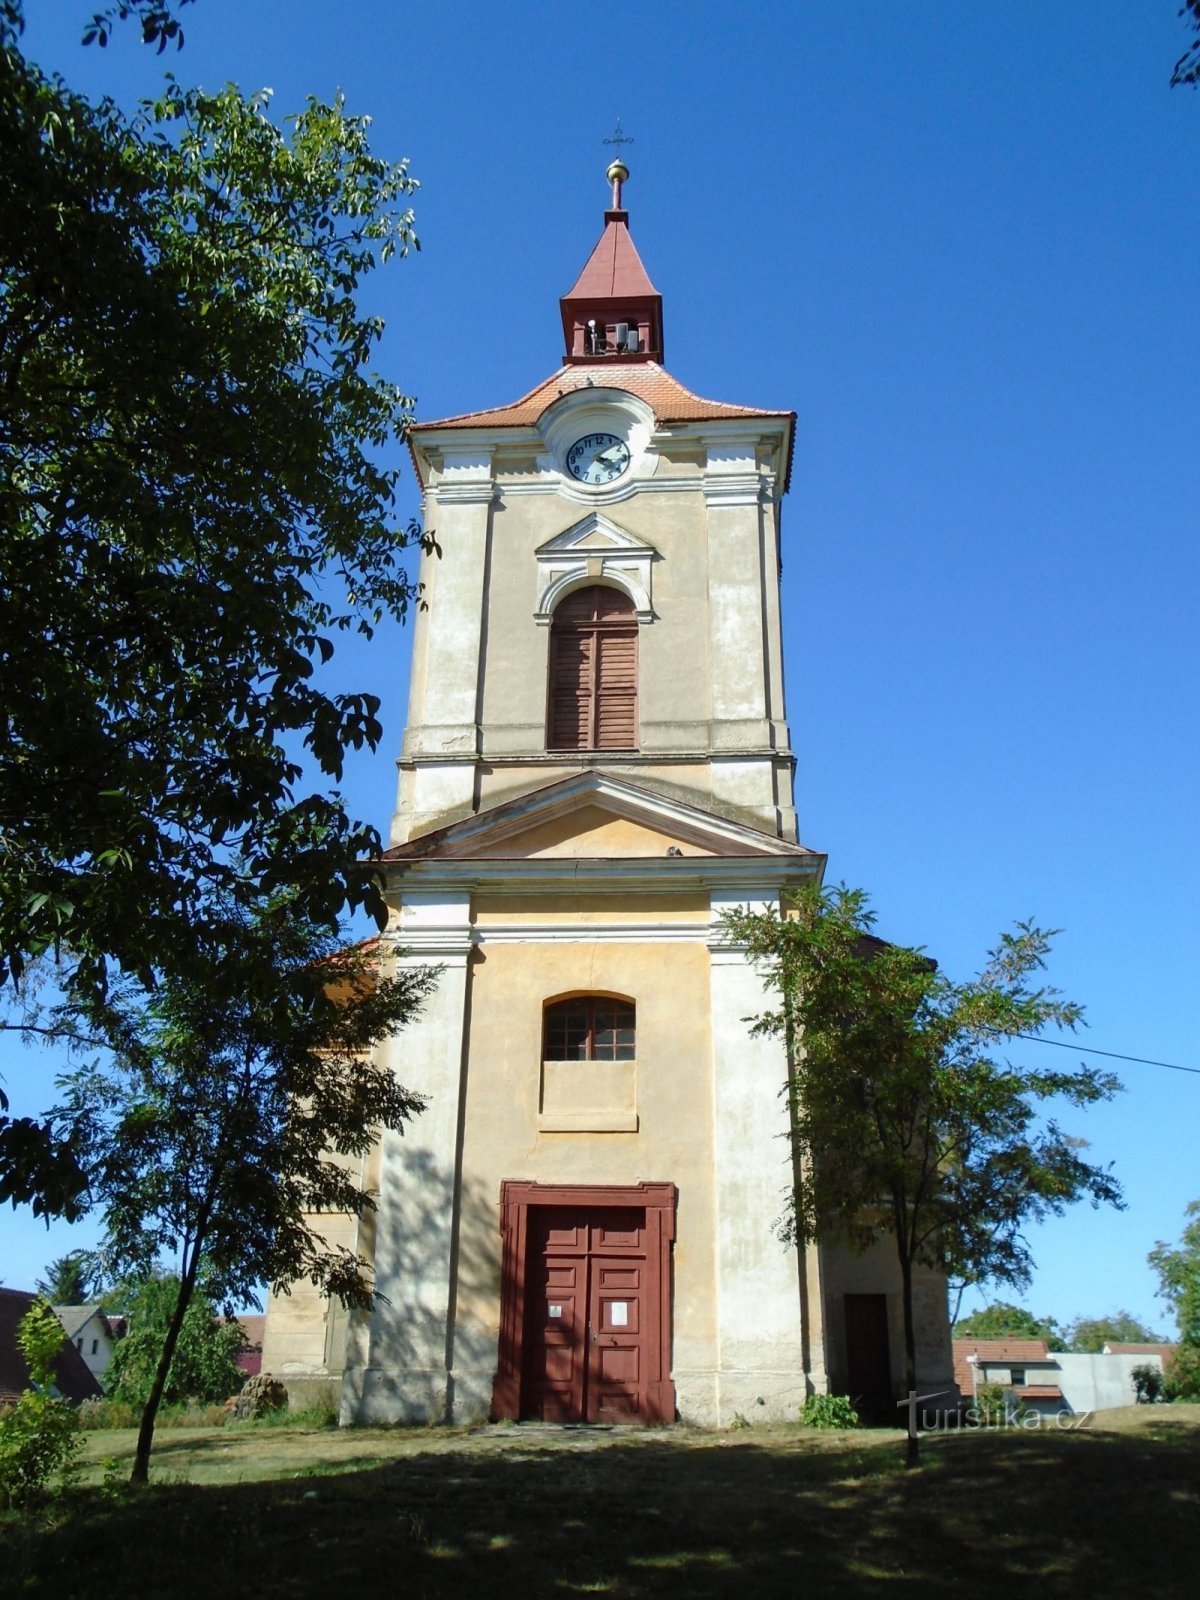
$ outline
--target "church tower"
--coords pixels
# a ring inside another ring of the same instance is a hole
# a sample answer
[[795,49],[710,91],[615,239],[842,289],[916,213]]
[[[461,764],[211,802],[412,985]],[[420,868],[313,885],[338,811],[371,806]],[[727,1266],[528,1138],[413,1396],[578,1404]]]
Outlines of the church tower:
[[853,1300],[877,1302],[874,1362],[884,1384],[900,1359],[892,1284],[882,1259],[838,1267],[830,1251],[785,1249],[773,1231],[789,1180],[784,1057],[778,1041],[750,1038],[745,1020],[766,1006],[760,980],[722,930],[726,908],[778,906],[795,887],[820,878],[825,858],[799,844],[792,788],[794,761],[784,704],[780,606],[781,503],[789,482],[795,414],[700,398],[665,370],[663,303],[634,247],[621,193],[629,171],[616,160],[602,235],[561,306],[562,366],[513,403],[415,425],[410,442],[436,550],[425,555],[396,812],[383,864],[392,916],[383,959],[442,969],[422,1016],[385,1049],[399,1079],[428,1100],[403,1137],[386,1135],[363,1172],[379,1210],[347,1236],[373,1264],[382,1298],[372,1313],[348,1318],[299,1292],[272,1307],[264,1364],[288,1379],[338,1377],[343,1421],[519,1419],[729,1422],[733,1416],[785,1417],[847,1371],[843,1325]]

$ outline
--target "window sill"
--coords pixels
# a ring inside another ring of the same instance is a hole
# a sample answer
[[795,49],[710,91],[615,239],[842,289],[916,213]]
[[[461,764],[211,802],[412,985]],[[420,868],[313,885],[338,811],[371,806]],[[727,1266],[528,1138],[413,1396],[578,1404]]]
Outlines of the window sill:
[[605,1111],[541,1112],[538,1116],[538,1132],[638,1132],[639,1118],[636,1110]]

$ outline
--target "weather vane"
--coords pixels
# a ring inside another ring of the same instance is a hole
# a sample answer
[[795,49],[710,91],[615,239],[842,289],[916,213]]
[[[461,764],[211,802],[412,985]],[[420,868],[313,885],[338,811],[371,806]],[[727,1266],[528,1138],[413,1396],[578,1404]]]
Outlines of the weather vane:
[[604,144],[616,147],[615,158],[608,168],[606,175],[612,185],[612,205],[614,210],[621,210],[621,191],[623,181],[629,176],[628,169],[621,152],[621,147],[635,142],[631,136],[623,135],[620,118],[618,115],[613,135],[602,140]]

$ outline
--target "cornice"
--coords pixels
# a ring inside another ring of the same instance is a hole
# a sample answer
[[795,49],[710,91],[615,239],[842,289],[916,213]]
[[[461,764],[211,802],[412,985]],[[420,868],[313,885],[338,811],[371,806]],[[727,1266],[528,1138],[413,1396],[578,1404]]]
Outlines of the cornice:
[[[636,889],[665,893],[715,890],[727,895],[734,890],[745,899],[774,900],[788,888],[820,876],[826,858],[821,854],[783,856],[592,858],[555,857],[523,858],[424,858],[381,862],[387,888],[431,894],[436,891],[486,893],[490,895],[551,894],[625,895]],[[408,934],[399,941],[409,949]]]

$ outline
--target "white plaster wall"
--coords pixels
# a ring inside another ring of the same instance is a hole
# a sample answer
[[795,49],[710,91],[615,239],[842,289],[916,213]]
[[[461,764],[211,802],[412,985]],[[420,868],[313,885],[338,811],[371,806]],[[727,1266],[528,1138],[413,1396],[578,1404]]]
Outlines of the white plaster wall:
[[404,1130],[384,1135],[374,1230],[374,1256],[377,1302],[372,1312],[351,1322],[341,1404],[341,1421],[452,1420],[454,1400],[448,1333],[451,1312],[459,1094],[463,1059],[468,954],[470,948],[469,895],[445,892],[435,896],[412,895],[404,906],[397,936],[405,951],[397,965],[440,965],[443,973],[416,1022],[380,1047],[385,1061],[405,1086],[426,1096],[427,1106]]
[[1160,1356],[1145,1354],[1082,1354],[1056,1353],[1053,1358],[1059,1368],[1057,1374],[1051,1369],[1033,1369],[1029,1382],[1058,1383],[1067,1406],[1076,1414],[1131,1405],[1136,1402],[1131,1373],[1137,1366],[1150,1365],[1162,1369]]
[[737,1412],[754,1421],[793,1417],[808,1393],[801,1322],[800,1267],[796,1252],[778,1239],[774,1222],[784,1210],[790,1177],[785,1053],[779,1040],[750,1037],[746,1019],[763,1010],[764,994],[760,978],[749,966],[742,950],[727,945],[718,927],[725,901],[713,895],[714,932],[710,944],[712,1025],[713,1179],[716,1220],[714,1244],[717,1315],[717,1365],[712,1384],[712,1414],[706,1414],[702,1395],[690,1395],[684,1375],[677,1373],[681,1416],[727,1426]]

